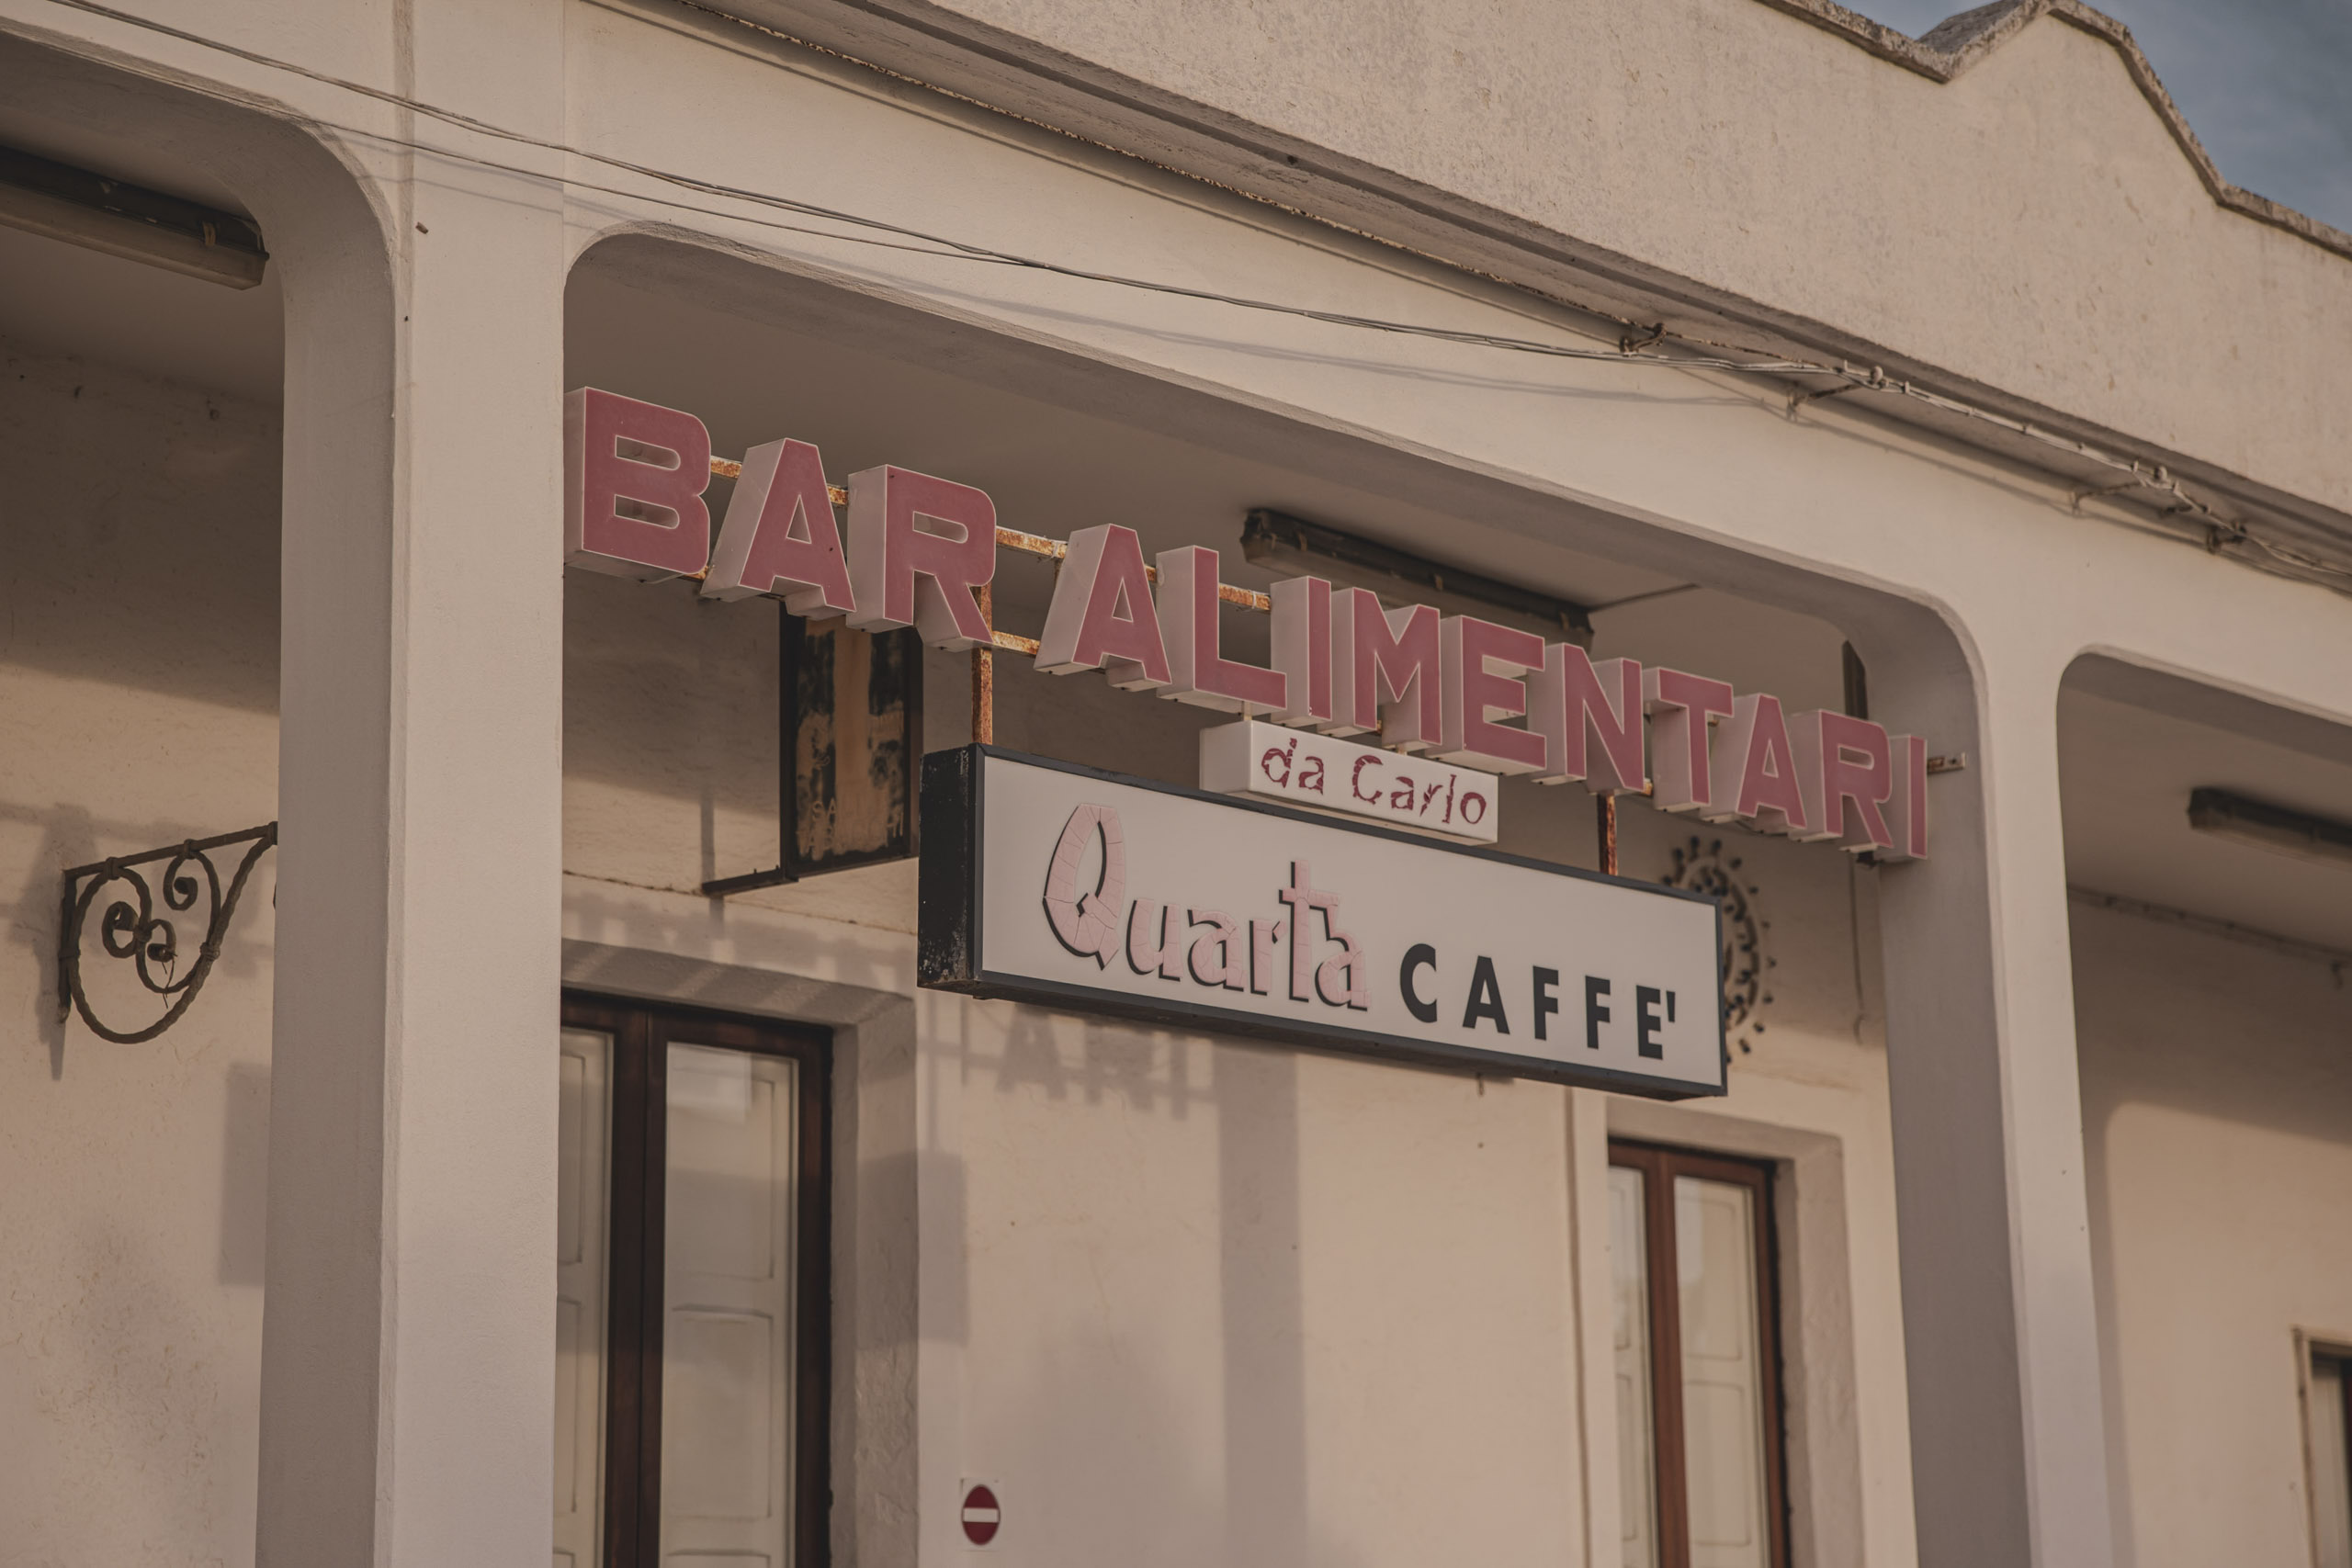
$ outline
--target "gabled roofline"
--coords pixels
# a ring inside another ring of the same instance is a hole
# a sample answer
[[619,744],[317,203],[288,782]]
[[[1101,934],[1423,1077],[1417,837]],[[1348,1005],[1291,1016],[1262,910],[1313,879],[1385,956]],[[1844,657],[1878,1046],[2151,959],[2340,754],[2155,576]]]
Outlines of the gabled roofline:
[[1838,35],[1871,54],[1939,83],[1950,83],[1987,58],[2032,22],[2047,15],[2108,42],[2121,55],[2135,84],[2152,105],[2214,199],[2222,207],[2287,231],[2338,254],[2352,258],[2352,234],[2227,181],[2221,174],[2126,26],[2078,0],[2002,0],[1952,16],[1917,39],[1828,0],[1758,0],[1764,4]]

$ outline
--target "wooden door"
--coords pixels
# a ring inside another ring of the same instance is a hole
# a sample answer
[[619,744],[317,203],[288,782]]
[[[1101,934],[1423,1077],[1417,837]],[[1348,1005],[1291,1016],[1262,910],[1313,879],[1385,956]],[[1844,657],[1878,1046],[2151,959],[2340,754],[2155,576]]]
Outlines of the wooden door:
[[556,1568],[823,1568],[828,1549],[829,1238],[829,1036],[789,1025],[583,998],[565,998],[559,1258]]
[[613,1043],[608,1032],[565,1028],[560,1040],[559,1184],[553,1568],[601,1568],[602,1553],[605,1316],[607,1284],[609,1072]]
[[667,1043],[660,1561],[671,1568],[786,1568],[789,1562],[792,1497],[796,1067],[791,1060],[674,1042]]
[[1764,1164],[1631,1142],[1611,1142],[1610,1179],[1621,1493],[1624,1519],[1620,1560],[1624,1568],[1786,1568],[1787,1539],[1775,1303],[1772,1287],[1771,1172]]

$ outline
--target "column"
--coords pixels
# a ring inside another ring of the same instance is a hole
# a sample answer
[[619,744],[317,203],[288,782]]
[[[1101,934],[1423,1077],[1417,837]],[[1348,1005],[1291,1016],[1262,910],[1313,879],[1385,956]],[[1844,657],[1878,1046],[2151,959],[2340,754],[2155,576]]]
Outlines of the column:
[[[543,185],[421,156],[378,160],[374,201],[298,187],[258,199],[288,297],[278,905],[257,1557],[276,1568],[545,1563],[550,1549],[561,779],[560,375],[565,238],[558,198]],[[547,5],[469,13],[419,0],[392,74],[419,97],[540,133],[560,130],[560,14]],[[461,132],[399,116],[382,122],[426,142],[466,145]]]
[[1986,1563],[2093,1568],[2113,1562],[2074,1020],[2054,706],[2067,651],[2004,631],[1972,670],[1958,649],[1870,650],[1873,716],[1969,755],[1966,770],[1930,780],[1932,859],[1879,872],[1888,999],[1888,1047],[1917,1519],[1922,1568],[1980,1568]]

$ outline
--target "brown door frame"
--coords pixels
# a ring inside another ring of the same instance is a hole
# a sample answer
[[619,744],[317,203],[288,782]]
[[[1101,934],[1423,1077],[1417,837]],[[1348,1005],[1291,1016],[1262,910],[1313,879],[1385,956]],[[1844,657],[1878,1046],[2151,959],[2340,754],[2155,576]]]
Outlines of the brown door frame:
[[605,1568],[656,1568],[659,1551],[667,1044],[684,1043],[793,1060],[797,1069],[797,1146],[795,1279],[793,1568],[826,1568],[830,1549],[831,1236],[831,1035],[821,1029],[685,1008],[565,992],[560,1011],[564,1027],[603,1032],[613,1041],[604,1500]]
[[1647,1277],[1654,1466],[1659,1568],[1690,1568],[1679,1292],[1676,1277],[1677,1238],[1671,1179],[1680,1175],[1745,1186],[1751,1190],[1756,1267],[1770,1561],[1773,1568],[1787,1568],[1789,1504],[1785,1483],[1785,1414],[1781,1393],[1781,1355],[1778,1329],[1778,1269],[1771,1164],[1629,1140],[1611,1139],[1609,1145],[1609,1164],[1639,1170],[1644,1176],[1643,1223]]

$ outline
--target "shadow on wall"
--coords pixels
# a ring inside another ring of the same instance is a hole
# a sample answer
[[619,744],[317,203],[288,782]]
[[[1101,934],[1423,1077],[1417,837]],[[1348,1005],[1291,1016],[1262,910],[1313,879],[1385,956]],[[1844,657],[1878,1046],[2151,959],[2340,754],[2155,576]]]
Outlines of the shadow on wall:
[[1072,1461],[1055,1478],[1057,1496],[1080,1501],[1075,1507],[1007,1488],[1005,1548],[1024,1562],[1074,1568],[1199,1568],[1204,1559],[1194,1548],[1198,1522],[1221,1519],[1223,1545],[1210,1559],[1224,1568],[1363,1568],[1360,1558],[1331,1542],[1314,1540],[1306,1523],[1303,1477],[1278,1471],[1236,1484],[1256,1445],[1236,1441],[1230,1427],[1223,1478],[1177,1435],[1182,1399],[1126,1357],[1108,1336],[1067,1342],[1063,1353],[1038,1360],[1026,1381],[1024,1404],[1007,1414],[1019,1430],[1066,1427],[1072,1408],[1116,1409],[1121,1419],[1065,1435],[1057,1447]]
[[[1528,1459],[1527,1440],[1573,1454],[1572,1422],[1544,1414],[1550,1381],[1566,1371],[1554,1256],[1517,1246],[1548,1225],[1495,1224],[1487,1201],[1510,1190],[1554,1221],[1547,1199],[1489,1180],[1544,1179],[1560,1103],[1548,1087],[1526,1095],[1472,1077],[1330,1061],[1295,1049],[1145,1031],[1024,1009],[965,1060],[964,1146],[971,1162],[975,1402],[966,1417],[975,1473],[1007,1486],[1008,1546],[1042,1563],[1216,1563],[1248,1568],[1443,1562],[1450,1544],[1467,1561],[1536,1561],[1569,1548],[1575,1479]],[[1033,1545],[1016,1540],[1023,1509],[1051,1521]],[[1498,1156],[1471,1133],[1538,1138]],[[1532,1529],[1497,1524],[1498,1506]]]
[[53,1267],[82,1288],[58,1297],[48,1314],[27,1324],[27,1335],[42,1351],[30,1410],[15,1412],[14,1420],[38,1423],[40,1440],[14,1450],[40,1455],[31,1465],[12,1465],[0,1483],[0,1517],[31,1524],[30,1536],[7,1542],[9,1562],[177,1562],[221,1530],[222,1492],[241,1467],[205,1437],[189,1447],[188,1432],[219,1433],[221,1408],[244,1403],[243,1370],[211,1348],[205,1306],[189,1292],[186,1277],[137,1235],[92,1214]]
[[11,530],[9,572],[0,587],[7,613],[6,663],[55,674],[267,713],[277,707],[281,426],[275,412],[229,397],[73,359],[0,352],[0,408],[14,457],[0,459],[14,516],[45,524]]
[[[976,1086],[1091,1107],[1117,1100],[1125,1111],[1182,1122],[1202,1107],[1216,1114],[1218,1309],[1216,1340],[1222,1349],[1222,1453],[1182,1436],[1203,1402],[1160,1385],[1136,1348],[1110,1325],[1056,1342],[1022,1380],[1022,1402],[1001,1414],[1004,1432],[1017,1434],[1032,1462],[1049,1454],[1055,1499],[1008,1497],[1008,1544],[1048,1562],[1194,1565],[1205,1542],[1227,1568],[1289,1568],[1306,1563],[1349,1568],[1354,1559],[1313,1538],[1308,1506],[1297,1066],[1295,1053],[1076,1021],[1023,1009],[1013,1015],[1000,1055],[969,1057]],[[1080,1023],[1075,1063],[1054,1027]],[[1022,1537],[1025,1513],[1052,1544],[1031,1547]]]
[[[2349,1321],[2339,1263],[2320,1239],[2332,1233],[2344,1151],[2352,1150],[2352,988],[2327,965],[2115,912],[2075,906],[2071,914],[2088,1207],[2100,1314],[2114,1522],[2120,1560],[2196,1560],[2213,1541],[2142,1541],[2143,1525],[2161,1525],[2167,1495],[2196,1464],[2198,1486],[2256,1514],[2239,1526],[2275,1547],[2301,1531],[2300,1486],[2292,1487],[2290,1519],[2274,1515],[2269,1474],[2249,1492],[2237,1461],[2276,1448],[2283,1392],[2260,1386],[2270,1372],[2286,1377],[2290,1331],[2316,1310],[2330,1323]],[[2148,1426],[2186,1406],[2200,1410],[2194,1440],[2175,1434],[2147,1447]],[[2132,1442],[2136,1405],[2143,1443]]]
[[697,599],[687,583],[642,584],[575,570],[565,572],[564,760],[566,772],[651,795],[700,802],[704,808],[772,814],[776,801],[777,613],[766,604],[725,604]]
[[260,1288],[265,1281],[270,1075],[266,1065],[233,1062],[228,1069],[225,1095],[218,1280],[223,1285]]
[[[575,886],[565,891],[565,987],[765,1017],[819,1021],[829,1025],[857,1024],[902,1001],[912,978],[902,939],[851,925],[821,936],[804,924],[782,930],[748,920],[729,922],[729,904],[719,898],[665,905],[657,912],[638,902]],[[863,994],[869,1010],[848,1018],[814,1006],[813,998],[844,992]],[[687,955],[713,951],[729,954],[722,964]]]
[[2129,1102],[2154,1104],[2280,1133],[2352,1146],[2352,983],[2323,964],[2116,913],[2075,907],[2072,912],[2077,1022],[2086,1124],[2094,1131]]
[[[157,818],[143,821],[97,820],[83,806],[61,805],[45,809],[0,802],[0,824],[38,825],[42,834],[7,917],[7,934],[30,969],[39,1037],[49,1052],[52,1082],[63,1076],[68,1040],[100,1044],[76,1017],[69,1021],[60,1015],[57,975],[62,871],[93,862],[104,852],[100,842],[114,849],[159,847],[219,831],[218,825]],[[99,1017],[118,1028],[141,1027],[160,1015],[165,1004],[138,983],[128,962],[108,958],[101,946],[100,926],[107,906],[128,894],[126,886],[117,882],[95,898],[85,919],[83,946],[84,989]],[[274,948],[276,886],[274,854],[257,863],[207,984],[228,989],[231,982],[253,983],[266,974],[265,958]],[[202,939],[207,908],[199,903],[193,921],[176,920],[183,949],[191,952]],[[160,894],[161,864],[148,868],[151,887]],[[222,868],[224,887],[234,868],[233,860]],[[205,1005],[200,995],[190,1011]]]
[[1227,1536],[1224,1561],[1238,1567],[1328,1561],[1310,1548],[1307,1498],[1304,1305],[1301,1269],[1300,1163],[1296,1056],[1287,1051],[1227,1048],[1216,1055],[1225,1370]]

